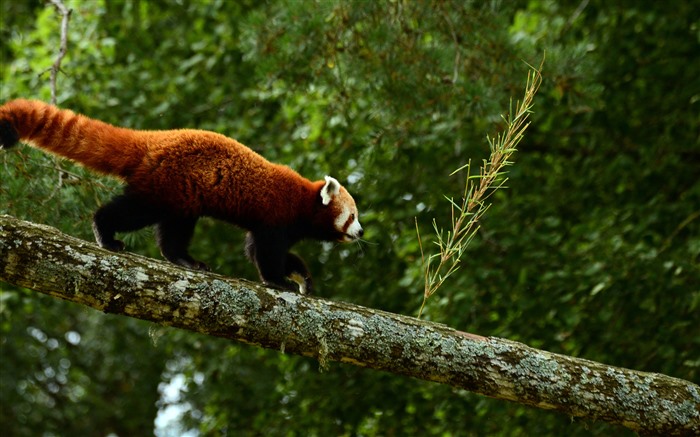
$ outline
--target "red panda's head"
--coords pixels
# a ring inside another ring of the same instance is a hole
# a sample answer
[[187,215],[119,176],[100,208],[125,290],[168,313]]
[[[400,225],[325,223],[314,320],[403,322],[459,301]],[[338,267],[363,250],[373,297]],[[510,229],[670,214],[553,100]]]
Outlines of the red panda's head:
[[320,231],[325,235],[323,239],[341,242],[351,242],[361,238],[364,232],[360,223],[358,211],[354,200],[345,188],[335,179],[329,176],[325,176],[325,183],[320,190],[319,194],[321,206],[317,212],[317,225],[321,227]]

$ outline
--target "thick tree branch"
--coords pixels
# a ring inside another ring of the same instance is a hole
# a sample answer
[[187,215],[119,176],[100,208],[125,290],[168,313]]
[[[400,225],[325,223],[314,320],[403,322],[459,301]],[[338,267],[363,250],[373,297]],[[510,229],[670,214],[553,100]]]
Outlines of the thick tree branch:
[[315,357],[325,366],[329,361],[338,361],[446,384],[488,396],[561,412],[568,415],[620,424],[643,434],[700,435],[700,386],[663,375],[634,371],[538,350],[504,339],[480,337],[433,323],[358,306],[269,289],[254,283],[179,268],[171,264],[126,253],[114,254],[92,244],[63,234],[52,228],[21,221],[9,216],[0,216],[0,280],[108,312],[121,314],[171,326],[300,355]]

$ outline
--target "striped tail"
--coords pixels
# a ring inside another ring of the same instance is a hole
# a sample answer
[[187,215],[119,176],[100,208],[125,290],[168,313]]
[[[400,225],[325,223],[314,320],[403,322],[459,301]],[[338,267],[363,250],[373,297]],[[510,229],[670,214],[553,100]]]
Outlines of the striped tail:
[[124,178],[141,163],[146,152],[147,144],[143,137],[144,133],[128,129],[120,128],[38,101],[18,99],[6,103],[0,107],[0,148],[9,148],[21,141],[76,162],[99,172]]

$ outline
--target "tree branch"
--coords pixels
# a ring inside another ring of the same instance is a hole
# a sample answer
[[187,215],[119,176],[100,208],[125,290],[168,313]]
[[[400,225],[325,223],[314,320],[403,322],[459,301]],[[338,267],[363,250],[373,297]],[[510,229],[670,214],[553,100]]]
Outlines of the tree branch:
[[72,10],[67,8],[63,3],[62,0],[49,0],[54,5],[61,16],[61,24],[60,47],[59,52],[54,63],[53,64],[50,69],[51,104],[56,105],[57,103],[57,99],[56,84],[57,76],[60,71],[61,63],[67,52],[67,40],[68,24]]
[[690,382],[658,374],[640,372],[538,350],[512,341],[469,334],[438,324],[358,306],[266,288],[258,284],[207,273],[185,270],[171,264],[127,253],[111,253],[93,244],[63,234],[51,227],[33,224],[3,214],[0,218],[0,280],[111,313],[115,313],[294,354],[317,358],[323,367],[332,361],[348,363],[449,385],[491,397],[561,412],[568,415],[620,424],[643,434],[696,435],[700,434],[700,387]]

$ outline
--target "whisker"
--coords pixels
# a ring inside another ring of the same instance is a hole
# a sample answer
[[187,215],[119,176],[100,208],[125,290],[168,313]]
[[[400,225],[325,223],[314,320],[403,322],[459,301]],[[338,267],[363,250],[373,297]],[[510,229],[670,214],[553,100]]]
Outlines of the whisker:
[[361,240],[357,240],[356,243],[357,247],[359,248],[359,252],[363,255],[365,254],[364,248]]
[[371,242],[367,240],[360,238],[359,238],[355,241],[359,244],[360,243],[364,243],[370,245],[379,245],[379,243],[373,242]]

